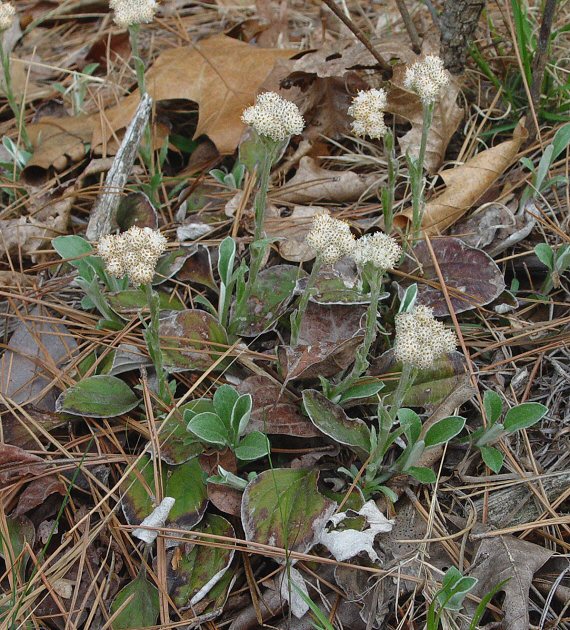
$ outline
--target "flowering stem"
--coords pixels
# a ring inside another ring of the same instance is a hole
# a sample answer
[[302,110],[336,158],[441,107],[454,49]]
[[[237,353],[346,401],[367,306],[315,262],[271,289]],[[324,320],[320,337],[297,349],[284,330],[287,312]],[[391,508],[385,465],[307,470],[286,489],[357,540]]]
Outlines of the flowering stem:
[[418,238],[420,233],[423,213],[423,196],[425,181],[423,173],[427,143],[427,139],[433,118],[434,104],[432,103],[423,104],[423,122],[419,153],[418,157],[410,171],[412,192],[412,227],[414,239]]
[[166,403],[171,401],[171,396],[167,380],[167,374],[164,368],[162,350],[160,346],[159,328],[160,306],[158,293],[154,292],[150,283],[144,285],[147,301],[150,313],[150,322],[146,327],[144,334],[149,354],[154,365],[158,381],[158,393],[161,400]]
[[2,36],[0,39],[0,59],[2,66],[4,76],[5,94],[9,105],[16,121],[19,133],[28,151],[32,150],[32,146],[28,135],[22,111],[13,91],[11,76],[11,69],[10,54],[4,51],[4,41]]
[[365,336],[362,344],[357,351],[355,361],[352,369],[350,373],[334,390],[335,395],[341,394],[353,385],[365,372],[369,366],[368,355],[371,347],[376,337],[379,298],[382,285],[383,270],[374,269],[371,273],[367,274],[370,286],[370,302],[367,310]]
[[139,90],[142,97],[146,92],[145,81],[145,65],[140,55],[139,42],[140,24],[131,24],[128,28],[133,59],[135,64],[135,68]]
[[388,183],[387,188],[383,189],[382,194],[382,205],[384,220],[384,231],[388,234],[392,231],[393,223],[393,210],[395,194],[395,188],[398,169],[398,164],[395,153],[394,135],[389,130],[384,137],[384,147],[387,155],[388,177]]
[[408,390],[412,386],[416,376],[417,370],[407,363],[403,363],[402,370],[398,384],[393,396],[393,401],[389,413],[392,423],[395,419],[398,411],[401,408]]
[[291,315],[291,334],[290,345],[297,345],[301,323],[311,295],[311,291],[317,277],[322,264],[318,254],[315,260],[304,291],[302,295],[297,308]]

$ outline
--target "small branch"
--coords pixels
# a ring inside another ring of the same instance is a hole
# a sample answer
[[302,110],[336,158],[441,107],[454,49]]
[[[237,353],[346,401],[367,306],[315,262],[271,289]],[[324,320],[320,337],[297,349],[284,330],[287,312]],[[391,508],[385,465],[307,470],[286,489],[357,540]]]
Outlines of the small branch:
[[538,112],[540,105],[540,99],[545,67],[547,60],[548,45],[552,28],[552,25],[556,9],[557,0],[546,0],[544,7],[539,35],[537,45],[537,49],[534,57],[533,68],[533,77],[531,89],[531,96],[535,111]]
[[151,97],[145,93],[139,104],[132,120],[128,127],[105,181],[104,187],[94,204],[86,232],[87,239],[91,241],[97,240],[111,231],[113,220],[120,202],[122,191],[134,164],[140,143],[149,120],[152,103]]
[[321,0],[335,15],[355,36],[367,49],[378,63],[383,72],[392,72],[392,70],[388,63],[384,61],[384,60],[372,45],[370,41],[362,32],[338,7],[333,0]]
[[418,33],[412,20],[404,0],[395,0],[402,18],[409,37],[411,41],[414,52],[419,53],[421,52],[421,41],[419,37]]
[[468,49],[474,37],[482,10],[485,6],[486,0],[445,0],[443,10],[439,18],[441,41],[440,52],[446,68],[453,74],[458,75],[464,71]]

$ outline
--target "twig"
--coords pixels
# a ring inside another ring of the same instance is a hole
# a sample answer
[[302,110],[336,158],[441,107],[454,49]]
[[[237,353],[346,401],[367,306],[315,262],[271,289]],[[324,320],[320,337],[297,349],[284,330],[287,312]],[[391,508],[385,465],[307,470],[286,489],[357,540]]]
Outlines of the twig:
[[111,168],[107,175],[102,193],[98,197],[92,210],[86,234],[88,240],[93,241],[110,232],[113,220],[120,201],[122,190],[133,167],[141,140],[148,122],[152,105],[152,98],[146,93],[139,104],[132,120],[127,129]]
[[356,37],[367,49],[378,63],[382,70],[386,72],[392,72],[391,68],[384,60],[372,45],[370,41],[362,32],[338,7],[333,0],[321,0],[335,15]]
[[438,12],[433,4],[432,0],[424,0],[424,2],[428,9],[432,18],[432,20],[435,26],[439,29],[440,27],[439,13]]
[[418,34],[414,24],[412,20],[404,0],[395,0],[402,18],[404,22],[405,27],[410,38],[414,52],[420,53],[421,49],[421,41]]
[[[535,111],[539,111],[541,91],[546,63],[548,46],[554,17],[556,8],[557,0],[546,0],[544,7],[541,24],[533,66],[533,77],[531,89],[531,96]],[[535,134],[534,128],[530,133],[531,136]]]

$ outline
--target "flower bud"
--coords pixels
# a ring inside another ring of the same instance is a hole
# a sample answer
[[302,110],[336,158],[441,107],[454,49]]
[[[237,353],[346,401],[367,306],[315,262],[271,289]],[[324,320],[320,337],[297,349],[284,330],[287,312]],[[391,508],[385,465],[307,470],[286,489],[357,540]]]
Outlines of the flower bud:
[[348,109],[348,114],[354,118],[352,125],[352,131],[356,136],[363,137],[366,135],[373,139],[378,139],[383,137],[388,131],[384,121],[384,113],[387,103],[387,98],[385,90],[381,89],[371,89],[366,91],[359,91],[358,95],[354,98],[352,104]]
[[355,262],[361,267],[369,263],[375,267],[384,270],[394,268],[400,258],[402,251],[400,246],[394,238],[382,232],[378,232],[371,235],[365,235],[358,239],[355,244],[353,255]]
[[434,55],[428,55],[421,61],[417,62],[410,67],[406,69],[404,84],[405,88],[416,93],[425,104],[430,104],[436,101],[443,88],[449,84],[449,78],[444,66],[442,59]]
[[14,6],[9,2],[0,2],[0,32],[7,30],[12,26],[16,13]]
[[121,27],[128,27],[132,25],[143,23],[149,23],[153,20],[157,5],[155,0],[110,0],[109,4],[110,8],[114,10],[114,20],[117,25]]
[[244,111],[241,119],[246,124],[252,127],[259,135],[268,137],[276,142],[284,140],[290,136],[300,134],[304,128],[304,120],[296,104],[281,97],[273,92],[267,92],[258,96],[255,104]]
[[350,226],[344,221],[336,219],[327,214],[319,214],[314,219],[312,227],[306,238],[306,243],[315,250],[323,263],[328,264],[333,264],[345,256],[351,254],[354,248],[355,240],[350,230]]

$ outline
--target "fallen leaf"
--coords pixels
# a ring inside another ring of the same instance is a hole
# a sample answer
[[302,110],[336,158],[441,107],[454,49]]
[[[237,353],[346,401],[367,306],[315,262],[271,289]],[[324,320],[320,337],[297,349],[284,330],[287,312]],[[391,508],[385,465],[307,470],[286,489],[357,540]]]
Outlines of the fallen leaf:
[[27,316],[19,321],[6,350],[0,359],[0,393],[9,400],[24,405],[32,403],[39,409],[45,411],[53,411],[58,393],[54,388],[59,379],[61,366],[72,357],[77,347],[77,343],[66,327],[60,323],[54,323],[46,310],[37,305]]
[[253,401],[253,409],[247,431],[260,431],[271,435],[276,434],[307,438],[312,437],[318,437],[322,434],[317,430],[307,417],[300,413],[299,405],[292,393],[267,377],[256,375],[246,379],[237,386],[237,390],[242,394],[251,394]]
[[352,171],[334,171],[320,167],[315,159],[306,156],[301,158],[297,172],[287,184],[271,195],[274,200],[304,204],[322,200],[340,202],[355,201],[366,195],[375,193],[379,177],[372,175],[358,174]]
[[287,380],[316,378],[320,376],[329,377],[348,367],[354,360],[356,349],[362,341],[364,334],[361,323],[366,308],[352,305],[324,305],[309,303],[303,318],[299,335],[298,344],[294,347],[281,345],[278,349],[279,364]]
[[19,480],[29,476],[36,476],[42,473],[45,469],[47,464],[43,459],[20,448],[12,445],[0,443],[0,487],[15,483]]
[[66,494],[66,486],[54,475],[50,475],[30,482],[19,496],[18,502],[13,514],[16,516],[20,516],[43,504],[51,494],[58,493],[62,496]]
[[[505,290],[505,282],[502,272],[493,260],[483,251],[466,245],[459,239],[451,237],[442,237],[432,241],[432,247],[448,291],[455,313],[459,313],[485,305],[497,298]],[[425,241],[420,241],[413,250],[412,259],[408,257],[399,269],[403,272],[418,276],[426,282],[419,282],[417,303],[433,307],[435,316],[440,317],[449,314],[446,301],[441,289],[433,261]],[[404,289],[398,286],[398,291],[401,297]]]
[[[507,630],[526,630],[530,627],[529,610],[529,591],[535,574],[555,552],[542,546],[511,536],[493,536],[482,540],[472,564],[473,568],[469,575],[479,580],[471,594],[481,598],[500,582],[508,580],[500,589],[504,594],[504,601],[502,607],[504,614],[503,627]],[[473,615],[476,605],[471,600],[464,600],[468,616]]]
[[[440,174],[446,185],[446,189],[426,204],[423,214],[421,228],[429,235],[440,234],[457,221],[479,200],[514,161],[523,142],[528,136],[522,119],[514,131],[512,139],[486,150],[482,151],[462,165],[442,171]],[[412,209],[408,208],[394,218],[395,225],[404,230],[412,220]]]

